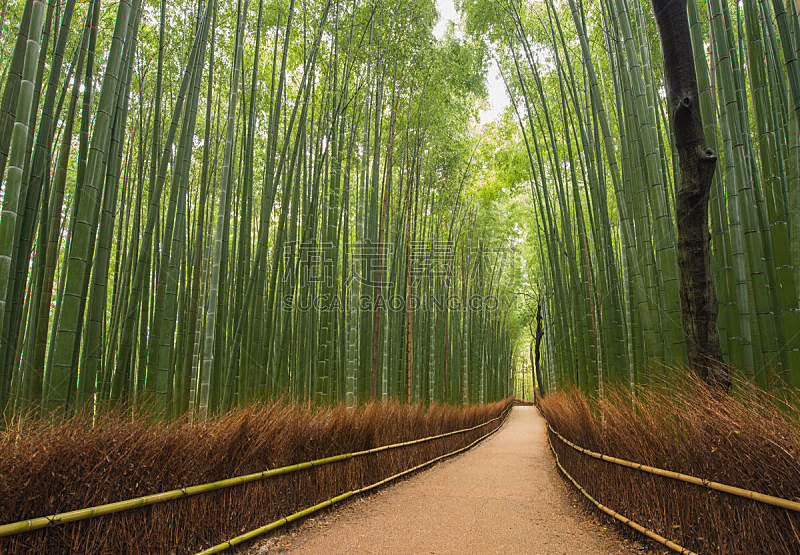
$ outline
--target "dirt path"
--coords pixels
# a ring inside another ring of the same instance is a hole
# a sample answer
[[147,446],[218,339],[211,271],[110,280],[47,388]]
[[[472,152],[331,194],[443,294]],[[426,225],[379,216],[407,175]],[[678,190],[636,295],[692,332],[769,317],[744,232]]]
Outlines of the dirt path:
[[585,512],[575,494],[569,490],[557,472],[546,443],[543,420],[534,407],[514,407],[503,428],[483,443],[471,450],[369,497],[357,500],[331,513],[317,517],[284,536],[267,540],[254,547],[252,552],[289,551],[300,553],[546,553],[641,553],[633,543],[622,539],[616,532]]

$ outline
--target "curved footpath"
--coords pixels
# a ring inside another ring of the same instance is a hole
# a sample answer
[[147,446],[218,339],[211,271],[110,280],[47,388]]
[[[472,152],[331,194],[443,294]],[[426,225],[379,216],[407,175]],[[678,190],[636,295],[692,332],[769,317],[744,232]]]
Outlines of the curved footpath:
[[516,406],[501,430],[468,452],[440,463],[406,480],[307,521],[283,535],[263,540],[251,548],[251,552],[344,553],[640,553],[643,547],[622,538],[614,528],[601,523],[583,509],[577,493],[570,490],[558,474],[546,442],[543,420],[534,407]]

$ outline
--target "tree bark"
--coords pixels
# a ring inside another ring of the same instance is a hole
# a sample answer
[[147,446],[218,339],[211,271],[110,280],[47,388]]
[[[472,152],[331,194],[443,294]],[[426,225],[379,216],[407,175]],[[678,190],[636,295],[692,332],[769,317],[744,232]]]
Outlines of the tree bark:
[[544,333],[543,330],[543,322],[541,314],[541,301],[537,304],[535,342],[535,363],[536,381],[539,393],[542,398],[545,394],[543,383],[543,378],[541,372],[540,356],[541,350],[541,341]]
[[708,207],[709,195],[717,159],[716,154],[705,142],[701,118],[698,93],[686,6],[686,0],[652,0],[655,16],[661,39],[667,96],[676,149],[679,157],[680,178],[677,189],[676,210],[678,241],[678,260],[680,271],[680,291],[683,321],[689,365],[707,382],[726,388],[730,385],[730,377],[724,365],[716,323],[718,309],[710,272],[709,250]]

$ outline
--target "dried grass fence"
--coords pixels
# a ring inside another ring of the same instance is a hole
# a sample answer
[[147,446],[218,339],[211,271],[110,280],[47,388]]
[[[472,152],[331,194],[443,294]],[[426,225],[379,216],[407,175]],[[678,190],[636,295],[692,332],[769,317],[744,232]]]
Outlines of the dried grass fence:
[[[614,388],[601,400],[590,400],[576,391],[547,396],[540,407],[550,426],[570,442],[588,450],[793,501],[800,501],[800,415],[796,399],[781,400],[739,380],[732,395],[715,390],[689,374],[655,382],[632,394],[624,388]],[[598,502],[687,549],[700,553],[800,553],[800,513],[711,489],[594,458],[571,447],[549,431],[551,443],[564,469]]]
[[[202,423],[179,422],[166,426],[106,414],[93,426],[81,418],[55,424],[27,419],[0,433],[0,523],[12,522],[256,472],[267,469],[471,427],[501,415],[510,401],[485,406],[464,408],[437,406],[425,408],[396,404],[371,404],[352,411],[341,407],[322,409],[280,403],[238,410]],[[479,427],[473,431],[296,472],[188,498],[0,539],[0,553],[44,552],[123,553],[158,552],[193,552],[344,492],[361,487],[466,445],[486,432]]]

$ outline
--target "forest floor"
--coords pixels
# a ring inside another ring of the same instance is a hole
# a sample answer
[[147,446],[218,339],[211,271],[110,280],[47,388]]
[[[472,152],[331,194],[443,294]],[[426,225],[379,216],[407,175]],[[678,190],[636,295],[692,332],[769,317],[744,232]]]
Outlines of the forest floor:
[[578,493],[559,475],[546,441],[544,421],[533,406],[515,406],[501,430],[479,445],[464,454],[440,463],[408,479],[308,520],[280,535],[263,540],[250,548],[249,553],[286,552],[309,553],[636,553],[650,552],[651,547],[628,539],[612,524],[600,520]]

